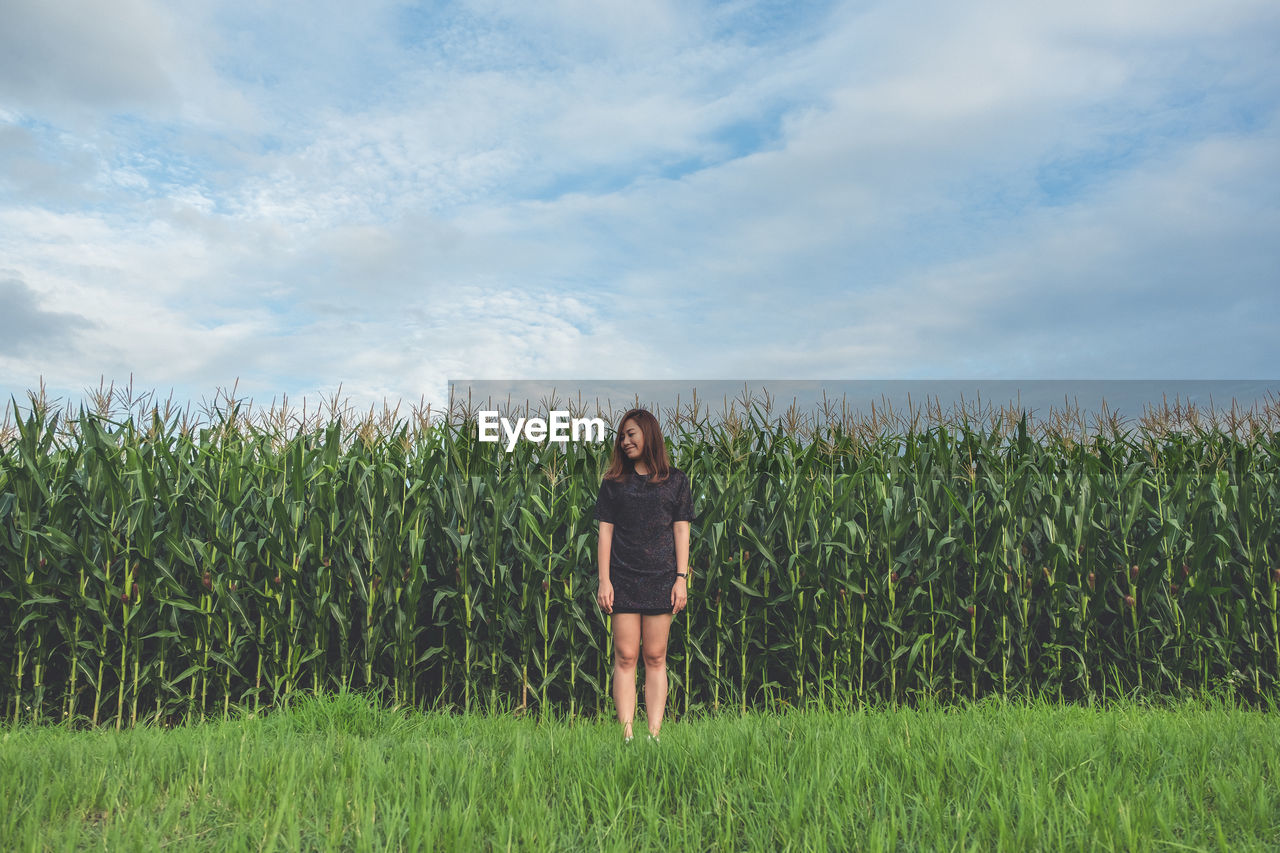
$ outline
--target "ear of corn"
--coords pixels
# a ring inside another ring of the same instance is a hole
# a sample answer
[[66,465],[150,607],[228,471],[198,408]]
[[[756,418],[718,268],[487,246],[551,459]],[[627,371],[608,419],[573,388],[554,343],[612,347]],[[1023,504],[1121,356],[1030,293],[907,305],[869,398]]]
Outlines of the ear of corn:
[[[363,686],[398,704],[594,713],[607,711],[612,663],[608,621],[595,604],[596,530],[591,512],[609,445],[519,443],[513,453],[477,440],[474,420],[388,413],[357,419],[337,407],[303,420],[275,408],[256,420],[233,399],[200,424],[160,406],[60,415],[34,395],[27,414],[14,405],[0,455],[0,703],[10,720],[75,717],[118,726],[271,705],[300,690]],[[674,461],[692,477],[698,514],[691,549],[690,605],[673,630],[667,660],[675,708],[968,697],[1033,691],[1065,698],[1228,685],[1253,696],[1275,690],[1280,661],[1278,626],[1280,446],[1276,408],[1204,430],[1169,412],[1126,433],[1114,420],[1087,434],[1065,419],[1039,429],[1011,411],[900,421],[882,410],[868,420],[827,412],[821,426],[750,400],[712,427],[699,412],[667,423]]]

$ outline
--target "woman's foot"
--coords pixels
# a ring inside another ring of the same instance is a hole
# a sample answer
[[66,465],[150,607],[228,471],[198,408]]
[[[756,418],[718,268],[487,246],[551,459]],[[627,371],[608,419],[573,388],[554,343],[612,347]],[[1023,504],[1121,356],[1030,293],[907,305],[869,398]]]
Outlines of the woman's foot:
[[629,743],[633,740],[632,727],[632,722],[627,722],[623,724],[624,743]]

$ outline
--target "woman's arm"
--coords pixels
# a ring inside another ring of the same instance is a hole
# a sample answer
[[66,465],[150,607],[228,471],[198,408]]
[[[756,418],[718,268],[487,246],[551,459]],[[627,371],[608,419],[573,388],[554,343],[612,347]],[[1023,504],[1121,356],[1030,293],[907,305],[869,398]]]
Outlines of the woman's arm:
[[673,522],[677,568],[677,572],[685,573],[686,577],[676,577],[671,593],[673,613],[677,613],[687,605],[689,542],[690,538],[690,522],[681,520]]
[[609,569],[612,538],[614,524],[601,521],[599,525],[598,540],[598,560],[599,580],[606,582],[610,580],[610,573]]
[[[673,523],[673,528],[677,566],[677,572],[688,573],[690,534],[690,522],[681,520]],[[686,578],[677,578],[677,581],[688,579]]]

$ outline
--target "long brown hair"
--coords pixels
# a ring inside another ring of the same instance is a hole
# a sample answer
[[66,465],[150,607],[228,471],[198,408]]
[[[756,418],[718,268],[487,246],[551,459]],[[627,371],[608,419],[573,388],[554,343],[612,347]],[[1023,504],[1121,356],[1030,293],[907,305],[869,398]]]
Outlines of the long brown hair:
[[658,421],[652,413],[647,410],[638,408],[628,411],[621,419],[614,439],[610,466],[603,477],[607,480],[625,481],[634,473],[635,465],[624,453],[621,446],[625,427],[629,420],[634,420],[642,433],[644,445],[640,461],[644,463],[650,473],[649,483],[658,483],[665,482],[669,476],[671,467],[667,450]]

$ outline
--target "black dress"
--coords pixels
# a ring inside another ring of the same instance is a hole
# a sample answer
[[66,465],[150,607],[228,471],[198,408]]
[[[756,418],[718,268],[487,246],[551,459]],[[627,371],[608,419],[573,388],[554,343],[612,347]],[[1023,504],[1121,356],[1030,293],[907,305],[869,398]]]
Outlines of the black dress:
[[672,466],[666,483],[650,484],[651,475],[636,474],[633,469],[625,482],[603,480],[595,509],[595,520],[614,524],[609,563],[609,578],[614,590],[613,613],[636,613],[651,614],[672,613],[671,592],[676,580],[677,567],[673,523],[677,521],[693,521],[695,517],[687,474]]

